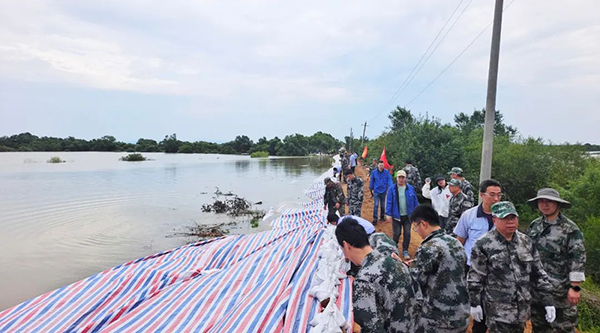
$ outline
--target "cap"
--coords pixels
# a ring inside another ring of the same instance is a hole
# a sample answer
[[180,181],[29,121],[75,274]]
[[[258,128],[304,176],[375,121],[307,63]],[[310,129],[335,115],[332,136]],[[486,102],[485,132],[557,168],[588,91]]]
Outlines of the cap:
[[325,179],[324,177],[324,184],[327,185],[330,181],[331,183],[331,179],[330,177],[326,177]]
[[435,180],[436,182],[440,180],[445,180],[445,176],[444,176],[440,174],[436,176]]
[[538,190],[536,197],[531,199],[526,202],[535,209],[537,206],[537,201],[540,199],[545,199],[549,200],[554,201],[561,204],[561,207],[568,208],[572,207],[571,203],[561,198],[559,192],[552,188],[545,188]]
[[514,205],[511,202],[507,201],[502,201],[492,205],[491,208],[492,215],[495,217],[502,218],[500,219],[507,217],[505,216],[512,215],[519,216]]
[[452,174],[452,173],[460,175],[462,175],[463,171],[461,168],[457,167],[453,167],[449,173],[448,171],[448,174]]
[[406,177],[407,175],[405,171],[404,170],[400,170],[396,172],[395,176],[396,178],[401,176]]
[[457,179],[451,179],[448,183],[448,185],[453,186],[460,186],[460,181]]

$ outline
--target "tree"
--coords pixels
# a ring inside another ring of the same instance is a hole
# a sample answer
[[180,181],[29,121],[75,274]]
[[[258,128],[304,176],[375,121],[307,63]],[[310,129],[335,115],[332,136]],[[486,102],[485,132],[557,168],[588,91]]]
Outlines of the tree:
[[404,129],[404,128],[413,124],[415,120],[410,110],[403,107],[397,106],[388,116],[391,122],[391,131],[400,131]]
[[[480,110],[475,110],[471,116],[461,112],[454,117],[457,128],[463,132],[468,135],[474,130],[478,128],[483,128],[485,120],[485,109]],[[513,136],[517,133],[517,129],[511,126],[505,125],[504,122],[503,116],[500,111],[496,111],[495,116],[494,135],[498,135],[503,136],[507,135],[509,136]]]
[[253,143],[251,139],[247,136],[245,135],[241,135],[243,136],[238,136],[237,135],[231,145],[233,149],[234,148],[237,153],[241,154],[248,153],[248,152],[253,145]]
[[173,133],[173,134],[169,136],[167,134],[161,143],[160,143],[166,153],[177,153],[181,144],[181,142],[177,140],[177,138],[176,133]]

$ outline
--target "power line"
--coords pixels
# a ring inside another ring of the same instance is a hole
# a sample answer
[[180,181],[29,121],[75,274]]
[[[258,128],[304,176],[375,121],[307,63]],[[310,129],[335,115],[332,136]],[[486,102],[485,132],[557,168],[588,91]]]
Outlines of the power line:
[[[457,55],[431,82],[425,86],[425,88],[418,93],[412,100],[405,105],[405,107],[409,106],[415,100],[424,92],[442,75],[463,55],[488,28],[492,25],[493,21],[492,21]],[[512,0],[503,10],[504,11],[516,0]]]
[[399,96],[400,91],[411,76],[415,70],[420,64],[439,37],[461,5],[465,0],[461,0],[452,13],[430,44],[419,60],[412,69],[411,71],[389,100],[376,116],[371,119],[370,122],[376,118],[381,115],[381,114],[388,106],[391,103]]

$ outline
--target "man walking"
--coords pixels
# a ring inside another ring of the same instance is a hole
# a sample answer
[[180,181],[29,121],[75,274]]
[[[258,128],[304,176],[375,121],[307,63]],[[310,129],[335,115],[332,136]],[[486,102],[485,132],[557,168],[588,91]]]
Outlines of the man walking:
[[402,246],[404,259],[410,259],[408,249],[410,242],[410,223],[409,216],[418,204],[417,196],[414,187],[406,182],[406,173],[403,169],[396,172],[397,184],[394,185],[389,189],[387,197],[386,214],[387,219],[392,223],[393,231],[393,240],[399,245],[399,241],[400,235],[403,234]]
[[410,160],[406,160],[405,162],[406,164],[404,168],[405,173],[406,171],[407,177],[407,182],[411,185],[416,189],[420,190],[422,187],[422,182],[421,178],[420,173],[417,167],[413,166],[413,162]]
[[474,204],[474,191],[472,186],[470,182],[466,180],[463,176],[463,171],[461,168],[457,167],[453,167],[449,173],[448,171],[448,173],[452,179],[456,179],[460,181],[461,183],[461,188],[463,192],[471,203]]
[[352,152],[349,158],[349,162],[350,168],[354,174],[355,170],[357,164],[358,154],[357,156],[356,152]]
[[491,207],[495,228],[487,233],[477,241],[471,252],[471,267],[468,273],[468,286],[471,305],[471,313],[475,321],[482,321],[484,310],[486,314],[486,323],[492,333],[497,332],[523,332],[526,321],[530,319],[530,313],[531,291],[533,290],[540,296],[545,312],[545,320],[550,323],[555,320],[556,313],[552,301],[552,286],[546,273],[543,268],[537,249],[529,237],[517,230],[518,224],[518,214],[513,204],[507,201],[496,203]]
[[464,333],[469,323],[469,298],[465,278],[466,254],[461,244],[454,238],[446,233],[439,225],[438,215],[434,208],[428,205],[418,205],[411,214],[411,221],[414,229],[423,239],[411,264],[410,270],[415,280],[420,286],[424,301],[420,323],[416,332],[423,333]]
[[345,197],[343,193],[342,189],[339,183],[334,183],[328,176],[324,180],[326,187],[324,195],[324,209],[328,209],[329,213],[334,213],[337,211],[340,215],[344,215],[340,208],[345,202]]
[[361,178],[355,175],[352,169],[348,170],[346,175],[347,187],[347,192],[346,205],[348,206],[350,215],[361,216],[361,211],[363,200],[363,182]]
[[470,208],[473,207],[473,204],[462,191],[460,186],[460,182],[456,179],[450,180],[448,188],[452,196],[449,203],[449,208],[448,219],[446,229],[447,233],[453,234],[458,221],[463,213]]
[[345,150],[341,151],[340,152],[340,156],[341,172],[340,174],[343,182],[345,182],[345,180],[344,176],[349,168],[350,168],[349,164],[349,160]]
[[[481,204],[476,207],[471,208],[465,211],[459,219],[457,225],[452,232],[457,236],[458,241],[463,244],[467,257],[467,265],[471,266],[471,250],[477,240],[494,227],[491,212],[491,208],[493,204],[499,202],[502,196],[502,191],[500,183],[492,179],[482,181],[480,188],[480,200]],[[483,320],[473,322],[472,333],[485,333],[487,329],[484,316]]]
[[543,299],[534,292],[531,319],[534,333],[557,332],[574,332],[578,319],[577,307],[580,297],[580,283],[585,280],[584,271],[586,256],[582,233],[575,223],[562,214],[562,210],[571,207],[571,203],[561,198],[559,193],[555,189],[549,188],[539,189],[536,197],[527,201],[531,206],[541,212],[543,216],[531,222],[527,232],[533,241],[539,253],[544,269],[547,273],[553,289],[553,301],[556,308],[557,321],[550,323],[544,320],[544,306]]
[[384,162],[380,160],[377,166],[377,170],[372,171],[371,175],[369,188],[370,188],[372,198],[374,199],[373,216],[373,224],[375,225],[378,221],[378,209],[380,212],[379,218],[383,221],[385,213],[386,197],[388,190],[392,184],[391,174],[384,168]]
[[413,332],[418,319],[417,300],[418,291],[411,278],[407,266],[388,255],[383,255],[371,247],[365,230],[354,218],[346,218],[343,223],[339,223],[335,230],[336,237],[346,258],[356,265],[360,267],[353,284],[353,312],[355,322],[361,326],[361,332],[365,333],[374,332]]
[[431,181],[428,177],[425,181],[425,184],[422,188],[422,193],[423,197],[431,200],[433,208],[435,209],[438,214],[440,219],[439,224],[443,230],[446,226],[449,214],[449,205],[450,199],[452,195],[447,185],[445,177],[442,175],[438,175],[435,179],[437,186],[433,189],[431,189]]

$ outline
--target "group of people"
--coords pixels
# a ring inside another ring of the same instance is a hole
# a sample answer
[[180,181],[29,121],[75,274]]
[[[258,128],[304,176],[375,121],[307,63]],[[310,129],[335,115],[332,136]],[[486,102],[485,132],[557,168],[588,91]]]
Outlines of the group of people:
[[[448,183],[443,175],[435,177],[436,188],[431,188],[431,180],[427,179],[421,189],[423,197],[431,199],[432,205],[418,203],[415,187],[421,181],[420,177],[410,176],[412,163],[395,173],[396,183],[392,183],[390,173],[380,163],[370,174],[370,189],[375,203],[372,223],[352,213],[337,224],[336,235],[345,257],[352,262],[355,276],[353,288],[354,318],[362,332],[466,332],[471,316],[473,320],[472,332],[523,332],[526,320],[531,320],[534,332],[573,332],[577,322],[577,306],[580,296],[580,284],[584,279],[585,252],[582,233],[577,226],[561,212],[571,206],[555,189],[540,189],[537,196],[527,202],[531,207],[540,211],[542,215],[530,224],[525,234],[517,230],[519,214],[511,202],[502,200],[503,194],[501,183],[492,179],[484,180],[479,186],[479,204],[475,206],[473,186],[461,176],[463,172],[460,168],[452,168]],[[412,261],[407,253],[411,227],[423,240]],[[393,236],[391,241],[385,234],[375,232],[374,225],[385,218],[392,221]],[[403,233],[402,252],[398,251],[400,233]]]

